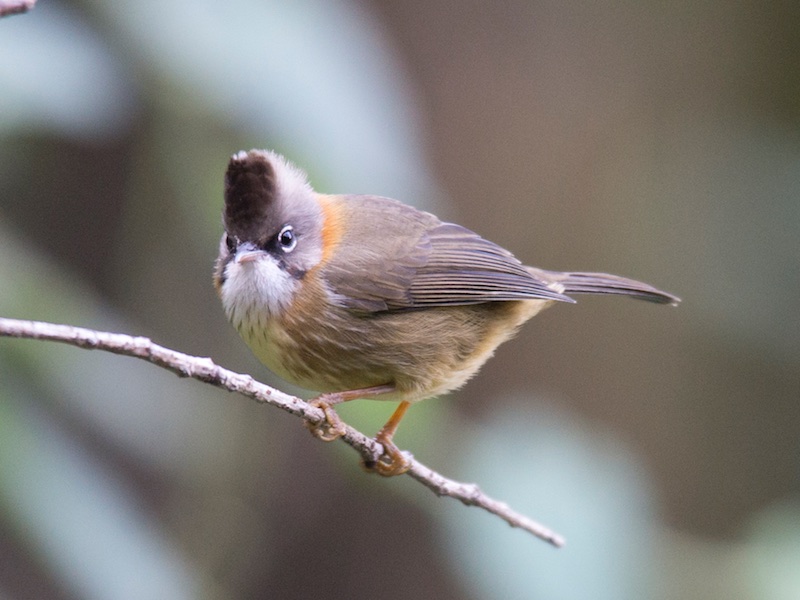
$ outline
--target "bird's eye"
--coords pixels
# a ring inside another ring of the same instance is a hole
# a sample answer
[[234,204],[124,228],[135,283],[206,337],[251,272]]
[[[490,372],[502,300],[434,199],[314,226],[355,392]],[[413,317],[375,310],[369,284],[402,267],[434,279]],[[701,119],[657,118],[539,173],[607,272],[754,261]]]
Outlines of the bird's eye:
[[297,243],[297,238],[291,225],[287,225],[283,227],[278,236],[278,241],[281,247],[284,252],[291,252],[295,247]]
[[227,248],[229,252],[233,253],[235,251],[236,247],[236,242],[235,238],[229,235],[226,235],[225,239],[225,243]]

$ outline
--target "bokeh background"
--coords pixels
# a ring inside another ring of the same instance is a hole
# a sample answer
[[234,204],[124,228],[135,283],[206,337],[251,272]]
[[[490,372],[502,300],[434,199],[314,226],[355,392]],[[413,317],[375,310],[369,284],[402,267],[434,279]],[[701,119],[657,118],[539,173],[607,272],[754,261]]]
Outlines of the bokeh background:
[[[800,597],[800,12],[794,2],[538,2],[311,0],[41,1],[32,13],[0,20],[0,314],[145,335],[297,393],[258,364],[226,322],[210,282],[220,232],[222,177],[230,153],[253,147],[275,148],[306,169],[317,190],[391,195],[464,224],[539,267],[567,270],[602,270],[644,279],[684,298],[677,310],[612,298],[582,298],[576,306],[557,306],[531,322],[462,391],[414,407],[397,436],[400,445],[445,474],[472,482],[567,536],[568,545],[557,551],[479,511],[433,495],[406,477],[387,481],[362,473],[351,449],[315,442],[296,418],[128,358],[27,340],[0,339],[0,599],[278,598],[793,599]],[[367,433],[377,430],[394,406],[357,401],[340,413]]]

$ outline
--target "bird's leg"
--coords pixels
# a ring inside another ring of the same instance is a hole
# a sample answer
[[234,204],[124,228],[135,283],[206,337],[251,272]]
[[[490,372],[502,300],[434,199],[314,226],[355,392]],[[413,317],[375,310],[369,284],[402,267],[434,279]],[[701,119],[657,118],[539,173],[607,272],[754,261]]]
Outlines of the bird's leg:
[[377,434],[375,440],[383,446],[384,451],[381,457],[376,461],[364,461],[363,465],[367,470],[375,472],[386,477],[400,475],[409,470],[410,464],[398,447],[392,441],[399,424],[410,405],[410,402],[402,401],[390,418]]
[[305,425],[313,435],[319,439],[327,442],[335,440],[345,434],[345,426],[333,407],[338,404],[356,399],[375,397],[395,391],[395,387],[389,384],[360,389],[326,393],[322,394],[310,401],[310,405],[321,409],[325,415],[325,419],[321,422],[316,424],[305,420]]

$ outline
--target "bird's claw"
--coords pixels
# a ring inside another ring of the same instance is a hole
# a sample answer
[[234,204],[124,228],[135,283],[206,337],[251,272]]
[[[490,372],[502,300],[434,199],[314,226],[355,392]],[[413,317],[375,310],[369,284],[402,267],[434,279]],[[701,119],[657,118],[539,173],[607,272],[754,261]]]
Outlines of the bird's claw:
[[323,411],[325,417],[320,423],[313,423],[310,421],[305,421],[306,428],[317,438],[326,442],[331,442],[343,436],[346,431],[344,423],[330,404],[321,399],[309,401],[310,405]]
[[391,440],[379,439],[380,436],[375,439],[383,446],[384,452],[377,460],[363,460],[362,465],[365,470],[372,473],[376,473],[385,477],[390,477],[404,474],[410,469],[411,463],[406,456]]

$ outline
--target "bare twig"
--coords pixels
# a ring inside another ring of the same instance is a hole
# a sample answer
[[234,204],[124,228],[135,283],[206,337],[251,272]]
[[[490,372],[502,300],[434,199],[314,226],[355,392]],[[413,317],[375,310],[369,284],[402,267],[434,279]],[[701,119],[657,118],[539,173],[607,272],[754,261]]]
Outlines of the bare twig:
[[35,4],[36,0],[0,0],[0,18],[11,15],[25,13],[32,9]]
[[[323,411],[296,397],[291,396],[254,380],[251,376],[237,373],[218,366],[211,359],[189,355],[160,346],[145,338],[50,323],[12,319],[0,317],[0,336],[57,341],[88,349],[99,349],[117,354],[136,357],[152,363],[183,377],[190,377],[248,397],[260,403],[270,404],[313,423],[321,423],[324,418]],[[484,494],[476,484],[461,483],[447,478],[409,456],[411,464],[408,474],[439,496],[448,496],[459,500],[466,505],[479,507],[503,519],[511,526],[520,528],[557,547],[565,543],[561,536],[529,518],[512,510],[508,505]],[[342,439],[369,461],[376,462],[384,451],[379,443],[347,425]]]

